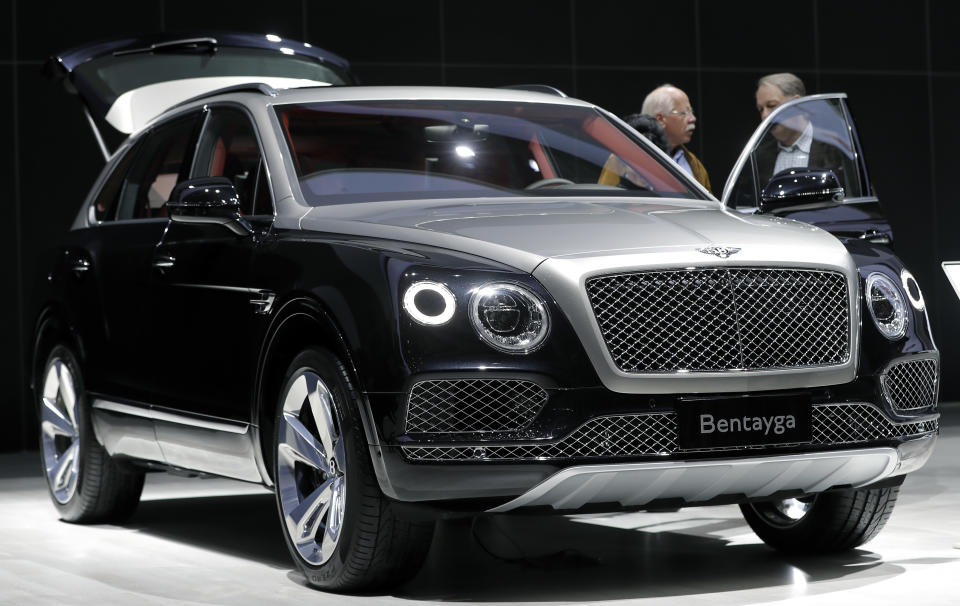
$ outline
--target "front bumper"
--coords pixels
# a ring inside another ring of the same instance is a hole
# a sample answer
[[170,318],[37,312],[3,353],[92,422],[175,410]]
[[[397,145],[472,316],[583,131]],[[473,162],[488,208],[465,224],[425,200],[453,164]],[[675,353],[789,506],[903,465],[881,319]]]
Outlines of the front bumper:
[[490,374],[458,378],[416,377],[408,396],[383,394],[371,399],[371,425],[380,430],[371,452],[383,492],[398,501],[443,503],[461,509],[503,511],[516,508],[539,507],[568,510],[667,507],[801,495],[833,488],[863,486],[899,476],[918,468],[928,458],[940,429],[936,406],[937,368],[935,351],[896,358],[876,375],[862,377],[848,384],[802,391],[764,392],[736,396],[761,403],[800,397],[810,400],[810,430],[801,440],[772,443],[746,439],[739,445],[694,446],[680,440],[683,407],[704,396],[617,394],[601,388],[569,389],[534,375]]

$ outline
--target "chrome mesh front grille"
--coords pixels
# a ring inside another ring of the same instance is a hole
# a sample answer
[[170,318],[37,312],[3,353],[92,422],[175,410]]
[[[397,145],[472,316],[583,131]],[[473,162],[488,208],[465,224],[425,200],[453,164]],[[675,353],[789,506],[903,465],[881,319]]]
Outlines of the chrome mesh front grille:
[[691,371],[722,371],[732,369],[767,369],[838,365],[848,361],[850,354],[848,292],[844,275],[837,272],[795,269],[719,268],[646,272],[590,278],[585,285],[596,318],[610,355],[620,370],[629,373]]
[[881,379],[883,388],[884,394],[893,407],[899,410],[916,410],[933,406],[936,402],[938,372],[937,361],[931,357],[900,362],[890,367]]
[[429,380],[418,382],[411,389],[408,401],[406,431],[416,433],[504,432],[521,430],[527,426],[542,409],[548,397],[545,389],[533,382],[513,379],[482,379]]
[[935,420],[900,423],[891,422],[878,408],[864,404],[837,404],[814,407],[813,430],[813,444],[841,444],[863,442],[887,438],[898,438],[936,431],[939,423]]
[[[403,453],[408,459],[421,461],[522,460],[564,459],[584,457],[625,457],[675,454],[681,452],[676,439],[677,423],[675,413],[649,413],[643,414],[608,416],[591,419],[560,440],[536,444],[497,444],[454,446],[403,446]],[[866,403],[817,405],[813,407],[812,426],[812,444],[828,446],[865,442],[894,437],[904,437],[929,433],[938,430],[937,420],[898,423],[888,420],[881,411]],[[782,444],[776,446],[715,448],[710,451],[725,451],[791,447],[799,444]]]

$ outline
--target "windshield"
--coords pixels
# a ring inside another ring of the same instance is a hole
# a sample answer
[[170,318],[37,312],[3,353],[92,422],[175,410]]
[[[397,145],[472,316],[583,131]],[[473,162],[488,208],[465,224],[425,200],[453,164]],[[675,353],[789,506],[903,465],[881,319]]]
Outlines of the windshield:
[[642,147],[637,138],[604,117],[594,108],[541,103],[445,100],[387,101],[335,102],[280,106],[277,110],[305,197],[310,205],[319,205],[402,199],[536,195],[636,195],[702,198],[679,174],[679,169],[668,165]]

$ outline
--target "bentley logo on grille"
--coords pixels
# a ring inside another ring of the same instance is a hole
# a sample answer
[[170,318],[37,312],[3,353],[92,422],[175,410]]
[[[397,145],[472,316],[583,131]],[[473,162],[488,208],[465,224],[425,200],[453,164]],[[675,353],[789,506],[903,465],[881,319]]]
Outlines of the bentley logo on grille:
[[709,246],[707,247],[697,248],[697,251],[706,254],[711,254],[724,259],[739,252],[741,248],[721,246]]

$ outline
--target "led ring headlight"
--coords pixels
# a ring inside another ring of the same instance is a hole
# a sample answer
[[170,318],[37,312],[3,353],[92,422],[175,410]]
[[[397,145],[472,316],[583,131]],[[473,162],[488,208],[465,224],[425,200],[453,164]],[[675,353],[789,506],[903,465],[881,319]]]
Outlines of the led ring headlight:
[[550,325],[549,316],[545,305],[538,296],[525,287],[511,283],[490,283],[482,286],[473,293],[470,301],[468,314],[476,332],[485,342],[496,349],[509,353],[525,354],[533,351],[541,345],[548,334]]
[[895,282],[884,274],[878,272],[869,274],[866,280],[865,293],[866,303],[876,327],[887,338],[891,340],[897,340],[905,336],[907,325],[907,309],[901,293]]
[[918,283],[910,271],[904,268],[900,275],[903,288],[912,306],[918,311],[923,311],[925,307],[924,299]]
[[453,317],[456,307],[456,303],[454,295],[444,284],[428,281],[422,281],[415,283],[408,287],[403,296],[403,307],[413,320],[420,324],[430,326],[437,326],[445,324]]

